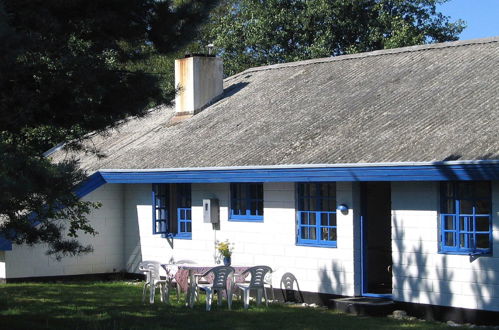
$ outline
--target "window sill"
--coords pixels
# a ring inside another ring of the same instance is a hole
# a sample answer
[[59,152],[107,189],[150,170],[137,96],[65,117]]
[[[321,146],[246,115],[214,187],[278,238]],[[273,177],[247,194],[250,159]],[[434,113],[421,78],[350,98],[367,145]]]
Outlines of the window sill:
[[454,255],[473,256],[487,256],[491,257],[492,256],[492,252],[490,251],[479,252],[475,251],[439,251],[438,254],[449,255]]
[[233,222],[264,222],[263,217],[259,218],[255,218],[241,217],[242,218],[235,217],[237,218],[232,217],[228,219],[228,221]]
[[169,238],[185,240],[192,240],[192,234],[161,234],[161,237],[164,238]]
[[319,244],[321,243],[311,243],[297,242],[296,245],[297,246],[317,247],[326,248],[337,248],[337,243],[335,242]]

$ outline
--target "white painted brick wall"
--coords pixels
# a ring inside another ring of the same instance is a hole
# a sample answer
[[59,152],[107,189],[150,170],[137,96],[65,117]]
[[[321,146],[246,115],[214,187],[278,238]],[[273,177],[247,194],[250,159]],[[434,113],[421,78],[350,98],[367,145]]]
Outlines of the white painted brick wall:
[[42,276],[56,276],[116,272],[124,269],[123,239],[123,186],[119,184],[106,184],[86,196],[83,200],[92,201],[98,201],[102,202],[102,207],[93,211],[89,217],[91,225],[100,233],[96,236],[80,234],[78,238],[82,244],[92,244],[95,252],[77,257],[66,257],[59,261],[52,257],[45,254],[47,247],[43,245],[28,246],[24,245],[13,245],[12,251],[5,251],[6,271],[7,278],[16,278]]
[[0,280],[4,280],[6,277],[5,257],[5,251],[0,251]]
[[393,291],[394,299],[402,301],[458,307],[499,311],[499,182],[492,182],[493,214],[493,256],[481,257],[473,259],[465,255],[447,255],[438,253],[438,232],[439,184],[435,182],[430,183],[394,182],[392,186],[392,234],[393,268]]
[[[338,248],[331,248],[296,246],[295,183],[264,183],[264,222],[244,222],[228,221],[229,208],[229,183],[218,183],[214,184],[192,184],[192,214],[193,218],[192,229],[192,240],[168,240],[158,235],[152,235],[151,184],[126,185],[125,190],[125,255],[127,270],[136,273],[138,264],[141,260],[151,259],[166,263],[170,260],[192,259],[201,264],[215,265],[215,241],[228,239],[236,244],[232,259],[234,265],[248,265],[267,264],[276,270],[273,277],[274,287],[279,287],[282,275],[289,272],[295,276],[302,291],[330,293],[349,295],[354,295],[354,284],[353,214],[352,210],[346,215],[338,214]],[[220,202],[220,230],[214,230],[211,224],[202,223],[202,200],[206,198],[217,198]],[[352,183],[339,183],[337,187],[338,202],[353,206]]]

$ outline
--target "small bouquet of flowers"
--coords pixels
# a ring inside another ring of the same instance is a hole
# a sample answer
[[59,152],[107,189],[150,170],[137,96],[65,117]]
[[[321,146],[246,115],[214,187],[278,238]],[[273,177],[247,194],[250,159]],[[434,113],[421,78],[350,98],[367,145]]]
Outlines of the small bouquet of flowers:
[[232,254],[232,252],[234,248],[234,244],[229,242],[228,238],[227,240],[226,240],[222,242],[217,241],[216,243],[217,249],[220,254],[221,255],[226,258],[230,258]]
[[234,248],[234,244],[229,242],[229,240],[226,240],[222,242],[216,241],[216,246],[218,251],[221,256],[223,256],[223,262],[225,266],[230,266],[231,264],[231,258],[232,252]]

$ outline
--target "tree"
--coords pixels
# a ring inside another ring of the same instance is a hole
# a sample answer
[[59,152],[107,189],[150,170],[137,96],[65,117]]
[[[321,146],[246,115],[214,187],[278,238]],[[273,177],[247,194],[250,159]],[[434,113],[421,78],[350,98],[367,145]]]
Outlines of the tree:
[[73,192],[74,186],[85,178],[86,173],[80,171],[75,160],[53,165],[42,153],[58,143],[67,143],[70,148],[83,148],[79,141],[89,132],[101,132],[130,116],[143,116],[150,107],[171,101],[175,88],[164,88],[164,78],[157,72],[149,72],[144,65],[151,58],[180,49],[191,41],[199,26],[217,1],[210,0],[0,0],[0,42],[2,49],[0,56],[0,176],[0,234],[18,243],[49,243],[49,252],[59,256],[91,251],[91,247],[81,245],[76,238],[79,233],[96,234],[85,217],[98,204],[81,201]]
[[193,48],[200,47],[213,41],[224,60],[224,67],[227,75],[231,75],[253,66],[264,65],[368,51],[427,43],[456,40],[465,25],[462,21],[452,22],[447,17],[436,11],[436,5],[448,0],[225,0],[212,12],[209,23],[205,27],[200,41]]

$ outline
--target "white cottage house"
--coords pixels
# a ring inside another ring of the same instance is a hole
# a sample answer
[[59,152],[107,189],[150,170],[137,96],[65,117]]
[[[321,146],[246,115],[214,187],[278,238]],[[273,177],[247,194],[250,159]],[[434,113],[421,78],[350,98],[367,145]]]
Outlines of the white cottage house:
[[[499,316],[499,37],[394,49],[253,68],[223,80],[221,59],[213,57],[189,57],[176,61],[177,83],[183,88],[174,108],[156,108],[144,119],[131,119],[103,136],[92,136],[89,141],[105,154],[104,159],[56,148],[48,155],[56,162],[68,157],[77,157],[90,178],[76,189],[81,198],[104,204],[89,216],[98,236],[80,238],[94,246],[93,254],[56,261],[45,255],[44,247],[17,246],[4,241],[0,244],[0,277],[9,280],[38,277],[124,272],[137,273],[138,262],[149,258],[164,262],[189,258],[208,265],[217,262],[215,241],[228,239],[236,244],[232,263],[244,265],[266,264],[275,269],[274,286],[278,292],[283,274],[294,277],[304,298],[328,303],[329,298],[354,296],[387,297],[404,307],[439,315],[458,315],[467,320]],[[202,215],[207,202],[219,210],[219,220]]]

